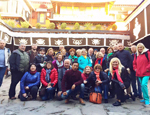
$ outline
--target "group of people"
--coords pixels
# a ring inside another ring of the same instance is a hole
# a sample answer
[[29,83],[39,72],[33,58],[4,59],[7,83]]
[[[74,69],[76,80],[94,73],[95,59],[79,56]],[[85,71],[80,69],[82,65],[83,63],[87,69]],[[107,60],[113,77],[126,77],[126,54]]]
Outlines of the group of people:
[[95,92],[103,94],[104,103],[108,103],[108,98],[116,98],[117,99],[115,103],[112,104],[115,106],[120,106],[122,102],[130,98],[134,101],[136,97],[141,98],[140,102],[146,103],[144,104],[149,106],[149,99],[148,90],[147,86],[150,75],[150,54],[149,49],[145,48],[144,44],[140,43],[136,46],[135,45],[131,46],[131,54],[129,51],[125,50],[123,44],[119,43],[119,44],[112,47],[107,48],[107,55],[105,49],[106,48],[101,48],[99,52],[97,49],[89,48],[88,51],[85,48],[76,50],[73,48],[69,49],[69,55],[63,45],[59,47],[59,52],[55,53],[53,48],[49,48],[46,53],[45,48],[39,48],[39,51],[37,51],[37,45],[33,43],[31,50],[26,52],[26,46],[24,43],[20,43],[19,48],[15,50],[11,53],[10,49],[5,47],[6,44],[4,40],[0,40],[0,86],[2,85],[3,77],[5,73],[6,69],[11,72],[11,82],[9,92],[9,99],[13,100],[16,99],[15,94],[16,85],[20,82],[20,92],[18,96],[22,102],[30,99],[36,100],[38,93],[42,101],[48,100],[52,100],[55,96],[59,100],[66,99],[65,103],[69,103],[69,99],[78,99],[82,105],[86,105],[85,104],[84,100],[88,100],[90,92]]

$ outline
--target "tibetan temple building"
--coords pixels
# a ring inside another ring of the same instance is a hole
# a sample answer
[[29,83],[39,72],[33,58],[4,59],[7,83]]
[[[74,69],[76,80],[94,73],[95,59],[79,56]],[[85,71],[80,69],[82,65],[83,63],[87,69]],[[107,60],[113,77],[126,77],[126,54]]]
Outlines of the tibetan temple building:
[[[0,38],[7,40],[7,45],[11,50],[16,49],[20,42],[24,42],[27,46],[28,50],[32,44],[38,44],[38,46],[47,48],[52,47],[57,50],[60,45],[65,45],[67,50],[71,47],[78,48],[82,47],[86,48],[93,47],[99,49],[102,47],[107,47],[115,45],[119,43],[123,43],[126,47],[130,47],[130,45],[138,42],[148,38],[149,32],[149,21],[148,19],[150,14],[148,9],[150,4],[149,0],[143,0],[139,5],[135,4],[130,5],[125,3],[123,4],[117,3],[116,0],[94,0],[90,1],[84,0],[42,0],[44,1],[38,0],[20,0],[22,5],[17,5],[19,0],[8,0],[4,2],[0,0],[0,4],[9,6],[10,2],[14,4],[11,11],[6,8],[0,8],[1,19],[0,22]],[[13,28],[6,24],[2,19],[13,19],[17,21],[20,20],[28,21],[32,28]],[[57,25],[58,29],[46,29],[46,26],[52,22]],[[87,23],[92,23],[92,30],[84,30],[84,25]],[[60,25],[65,22],[67,23],[67,27],[71,29],[65,30],[60,29]],[[77,21],[80,25],[80,30],[73,30],[73,26]],[[114,31],[110,29],[106,29],[111,25],[116,24],[118,28]],[[102,30],[94,30],[95,25],[99,24],[102,26]],[[42,27],[41,29],[35,29],[36,23],[40,23]],[[23,9],[20,11],[17,9]]]

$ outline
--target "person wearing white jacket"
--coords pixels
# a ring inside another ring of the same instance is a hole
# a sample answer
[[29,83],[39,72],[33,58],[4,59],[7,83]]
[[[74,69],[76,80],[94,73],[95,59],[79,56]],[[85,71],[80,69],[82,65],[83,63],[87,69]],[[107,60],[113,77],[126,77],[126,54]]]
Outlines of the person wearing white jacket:
[[10,49],[5,47],[6,45],[6,44],[5,40],[1,39],[0,42],[0,87],[1,87],[3,80],[4,75],[7,68],[8,66],[8,70],[10,70],[9,59],[9,58],[11,54],[11,53]]

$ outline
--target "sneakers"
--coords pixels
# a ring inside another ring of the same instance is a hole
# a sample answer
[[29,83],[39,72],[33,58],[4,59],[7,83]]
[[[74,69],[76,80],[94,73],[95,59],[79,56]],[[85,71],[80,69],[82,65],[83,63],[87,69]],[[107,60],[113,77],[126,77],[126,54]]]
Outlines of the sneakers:
[[113,102],[113,106],[121,106],[121,102],[117,101],[114,103]]
[[144,99],[139,101],[142,103],[146,102],[145,101]]
[[150,103],[149,101],[145,101],[145,105],[149,105]]

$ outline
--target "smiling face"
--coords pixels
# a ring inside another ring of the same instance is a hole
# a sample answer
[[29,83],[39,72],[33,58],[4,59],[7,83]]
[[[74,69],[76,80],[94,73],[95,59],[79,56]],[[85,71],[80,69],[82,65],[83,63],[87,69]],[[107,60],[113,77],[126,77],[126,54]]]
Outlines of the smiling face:
[[140,45],[138,47],[138,52],[141,53],[143,52],[144,47]]
[[21,51],[25,51],[26,47],[26,45],[24,44],[20,44],[19,48]]
[[32,47],[33,50],[37,50],[37,45],[35,44],[33,44]]
[[43,51],[42,49],[39,53],[42,55],[46,54],[45,53],[44,49]]
[[108,54],[113,52],[114,51],[110,48],[108,51]]
[[71,56],[74,56],[75,54],[74,50],[73,52],[72,50],[70,53]]
[[62,61],[62,55],[58,55],[58,60],[57,58],[58,62],[60,62]]
[[91,68],[90,67],[86,67],[85,72],[86,74],[90,74],[91,72]]
[[131,49],[132,53],[136,53],[136,46],[131,46]]
[[49,50],[48,55],[52,56],[53,54],[53,50]]
[[86,51],[82,51],[82,55],[85,56],[86,55]]
[[64,57],[66,55],[66,51],[65,50],[61,50],[61,53]]
[[105,54],[105,49],[103,48],[101,48],[100,51],[101,52],[104,54]]
[[112,67],[118,67],[119,63],[118,61],[113,61],[112,63]]
[[51,68],[51,64],[49,63],[48,62],[46,66],[48,70],[49,69]]
[[65,60],[64,63],[64,67],[68,69],[70,66],[70,60]]
[[35,65],[31,65],[30,70],[31,71],[35,71],[36,70],[36,66]]
[[101,53],[98,53],[97,56],[97,58],[102,58],[103,57]]

